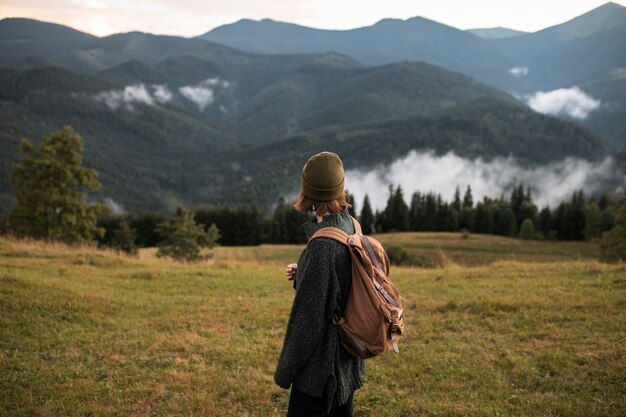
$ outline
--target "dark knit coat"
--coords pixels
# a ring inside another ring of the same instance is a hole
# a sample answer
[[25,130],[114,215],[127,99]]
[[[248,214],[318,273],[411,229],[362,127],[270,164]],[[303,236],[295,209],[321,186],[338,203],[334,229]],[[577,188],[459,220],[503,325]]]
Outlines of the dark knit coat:
[[[364,359],[354,357],[346,352],[340,344],[337,326],[333,324],[333,314],[342,315],[351,285],[351,258],[347,247],[334,240],[325,238],[317,238],[311,242],[299,258],[295,282],[296,291],[288,323],[283,347],[274,377],[275,382],[283,388],[288,389],[292,384],[301,391],[313,396],[325,398],[328,409],[343,405],[353,391],[361,387],[365,366]],[[325,216],[319,224],[315,219],[303,225],[308,240],[318,229],[330,226],[339,228],[349,234],[354,234],[354,228],[348,210]]]

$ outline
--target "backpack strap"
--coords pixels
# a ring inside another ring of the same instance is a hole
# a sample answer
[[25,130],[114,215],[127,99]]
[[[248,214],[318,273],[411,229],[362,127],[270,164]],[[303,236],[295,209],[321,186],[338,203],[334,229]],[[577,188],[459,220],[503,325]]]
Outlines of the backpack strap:
[[[333,239],[345,245],[349,246],[348,241],[350,237],[347,233],[340,229],[333,227],[327,227],[320,229],[316,232],[311,237],[308,242],[316,238],[323,237]],[[362,235],[362,229],[359,222],[355,218],[351,216],[353,224],[355,230],[355,234]]]
[[337,241],[349,247],[348,242],[350,237],[347,233],[340,229],[333,227],[324,227],[313,234],[309,240],[309,244],[314,238],[329,238]]

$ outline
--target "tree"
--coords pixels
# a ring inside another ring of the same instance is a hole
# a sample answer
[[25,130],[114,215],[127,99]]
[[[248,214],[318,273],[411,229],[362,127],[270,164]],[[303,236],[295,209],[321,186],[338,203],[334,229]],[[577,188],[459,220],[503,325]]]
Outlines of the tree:
[[39,149],[26,138],[21,141],[22,159],[16,166],[11,176],[11,184],[16,190],[16,203],[9,214],[12,232],[19,236],[29,236],[34,238],[67,242],[91,242],[96,237],[102,235],[104,231],[97,226],[97,217],[100,210],[100,206],[87,204],[83,190],[97,190],[100,186],[96,171],[82,166],[82,157],[83,149],[82,138],[67,125],[61,130],[45,136]]
[[199,259],[202,247],[205,247],[210,249],[216,246],[220,236],[219,231],[213,222],[206,232],[202,225],[196,224],[193,213],[186,209],[181,209],[173,218],[158,225],[157,232],[164,239],[159,244],[159,248],[156,255],[160,257],[168,256],[180,261],[191,261]]
[[401,186],[398,186],[392,196],[390,197],[388,205],[385,211],[385,217],[390,230],[401,231],[405,231],[409,230],[410,223],[409,222],[409,208],[404,200],[403,193]]
[[530,218],[525,218],[521,225],[520,232],[520,237],[525,240],[529,240],[533,238],[535,228],[533,222]]
[[457,186],[455,190],[453,201],[451,205],[452,209],[458,212],[462,211],[461,210],[461,204],[462,206],[460,195],[460,190],[458,186]]
[[550,231],[552,230],[551,213],[549,206],[542,209],[538,216],[538,225],[537,229],[540,230],[544,238],[548,239],[550,236]]
[[130,228],[127,219],[122,219],[114,233],[112,241],[112,246],[117,249],[125,252],[131,254],[137,253],[137,248],[135,242],[137,235],[136,231]]
[[622,203],[616,218],[614,227],[609,231],[604,233],[601,246],[602,257],[608,262],[626,261],[626,198]]
[[366,194],[364,198],[361,212],[360,221],[362,228],[363,234],[369,235],[373,233],[375,224],[375,218],[370,204],[368,195]]
[[350,215],[355,218],[357,217],[356,213],[357,209],[354,195],[346,191],[347,201],[351,206],[348,209]]
[[593,202],[587,207],[585,218],[585,225],[583,233],[585,240],[590,240],[594,238],[600,237],[601,233],[602,220],[600,210],[597,203]]
[[486,198],[484,202],[479,202],[476,206],[474,218],[473,229],[476,233],[490,234],[493,233],[495,225],[494,222],[494,216],[493,209],[490,202]]
[[500,208],[498,219],[495,225],[495,233],[499,235],[513,237],[511,236],[515,236],[517,229],[517,223],[514,212],[508,204]]
[[471,189],[470,185],[468,185],[463,199],[463,209],[471,209],[473,206],[473,198]]

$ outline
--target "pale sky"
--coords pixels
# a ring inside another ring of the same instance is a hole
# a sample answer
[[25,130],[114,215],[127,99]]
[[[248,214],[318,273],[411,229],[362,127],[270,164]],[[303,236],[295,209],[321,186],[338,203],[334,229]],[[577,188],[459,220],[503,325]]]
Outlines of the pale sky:
[[[122,32],[135,31],[191,37],[202,34],[217,26],[235,22],[243,18],[258,19],[266,18],[324,29],[348,29],[371,25],[384,18],[396,18],[405,19],[416,16],[420,16],[461,29],[493,27],[500,26],[531,32],[565,22],[605,3],[609,0],[274,0],[141,0],[132,1],[111,0],[0,0],[0,18],[11,17],[26,17],[66,25],[82,31],[101,36]],[[626,0],[613,1],[624,6]]]

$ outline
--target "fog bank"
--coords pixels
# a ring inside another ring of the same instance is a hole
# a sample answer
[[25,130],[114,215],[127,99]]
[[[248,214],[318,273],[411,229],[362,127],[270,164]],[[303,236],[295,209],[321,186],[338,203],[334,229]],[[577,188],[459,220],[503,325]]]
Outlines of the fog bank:
[[363,198],[367,192],[374,209],[382,210],[386,205],[388,197],[388,188],[390,184],[402,186],[406,203],[410,204],[411,194],[416,191],[433,191],[441,194],[444,200],[451,201],[457,186],[464,192],[467,185],[471,186],[475,203],[485,196],[496,198],[504,193],[508,197],[513,187],[521,182],[526,186],[531,186],[536,204],[541,207],[548,205],[553,207],[563,200],[569,199],[574,191],[582,189],[588,194],[620,175],[621,184],[626,184],[626,178],[623,173],[617,174],[617,168],[612,159],[608,158],[600,162],[592,162],[580,159],[570,158],[539,167],[527,168],[522,166],[512,157],[505,158],[501,157],[488,161],[478,158],[472,160],[461,157],[452,152],[439,156],[431,151],[414,151],[386,166],[379,166],[369,171],[353,170],[346,170],[346,189],[355,196],[357,211],[361,209]]

